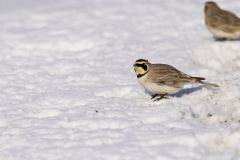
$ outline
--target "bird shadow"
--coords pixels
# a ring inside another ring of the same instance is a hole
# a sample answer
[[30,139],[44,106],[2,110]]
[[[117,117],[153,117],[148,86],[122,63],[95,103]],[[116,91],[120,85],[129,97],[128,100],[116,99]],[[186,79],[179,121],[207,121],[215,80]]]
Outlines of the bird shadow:
[[[183,95],[187,95],[202,89],[204,86],[205,85],[200,85],[202,86],[193,87],[189,88],[185,88],[174,94],[169,94],[170,97],[178,97],[179,98],[185,96]],[[151,95],[154,95],[152,94],[146,90],[145,89],[145,93],[147,93]]]
[[233,39],[229,39],[225,38],[214,37],[214,40],[217,42],[222,42],[233,41],[231,42],[236,41],[240,41],[240,38]]
[[179,97],[183,97],[181,96],[187,95],[202,89],[204,86],[196,86],[198,87],[186,88],[181,90],[175,94],[174,95],[174,96]]

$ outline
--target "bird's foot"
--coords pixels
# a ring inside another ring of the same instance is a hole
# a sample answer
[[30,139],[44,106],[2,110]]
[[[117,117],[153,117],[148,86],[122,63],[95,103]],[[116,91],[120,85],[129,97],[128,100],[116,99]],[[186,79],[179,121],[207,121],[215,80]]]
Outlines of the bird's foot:
[[156,95],[152,95],[151,98],[152,99],[156,98],[156,97],[161,95],[158,94],[154,94]]
[[[170,98],[165,96],[168,94],[159,94],[157,95],[153,95],[156,97],[153,97],[157,99],[152,100],[154,101],[158,101],[162,99],[168,99]],[[157,98],[156,98],[157,96],[161,96]],[[153,99],[152,97],[151,99]]]

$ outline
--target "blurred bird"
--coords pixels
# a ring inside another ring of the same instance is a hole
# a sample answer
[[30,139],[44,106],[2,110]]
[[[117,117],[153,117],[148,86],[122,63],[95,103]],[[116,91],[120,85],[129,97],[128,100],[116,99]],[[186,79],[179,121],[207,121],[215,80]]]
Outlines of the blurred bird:
[[240,38],[240,19],[234,14],[228,11],[224,10],[221,9],[216,3],[217,2],[209,1],[205,3],[204,13],[205,11],[205,23],[209,31],[214,35],[217,40],[234,40]]
[[197,77],[193,77],[186,74],[169,65],[165,64],[151,64],[148,60],[142,59],[138,59],[134,64],[133,66],[139,82],[146,90],[152,94],[152,99],[157,98],[153,101],[157,101],[163,98],[167,98],[166,95],[176,93],[184,87],[184,85],[191,84],[199,83],[202,84],[209,86],[218,87],[218,85],[210,83],[203,81],[206,78]]

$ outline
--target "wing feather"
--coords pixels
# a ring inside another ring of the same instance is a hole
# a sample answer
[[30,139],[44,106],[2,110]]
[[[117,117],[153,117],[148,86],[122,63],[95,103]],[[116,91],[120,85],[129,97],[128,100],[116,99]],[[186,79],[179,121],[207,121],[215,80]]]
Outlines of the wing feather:
[[160,85],[164,85],[173,86],[181,88],[184,84],[189,83],[193,81],[193,78],[190,76],[184,73],[169,65],[163,64],[154,65],[153,63],[152,67],[151,72],[159,76],[154,76],[152,77],[152,81],[156,82]]
[[228,11],[222,11],[212,17],[213,18],[212,22],[212,26],[213,25],[223,31],[226,32],[234,33],[235,31],[239,31],[240,29],[240,19],[234,14]]

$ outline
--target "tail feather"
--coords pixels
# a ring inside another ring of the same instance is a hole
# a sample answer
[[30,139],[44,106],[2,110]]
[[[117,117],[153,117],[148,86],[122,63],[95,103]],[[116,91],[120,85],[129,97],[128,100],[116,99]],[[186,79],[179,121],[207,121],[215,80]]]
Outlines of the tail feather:
[[197,81],[201,81],[206,79],[202,77],[201,77],[191,77],[193,78]]
[[197,83],[199,83],[209,86],[215,87],[219,87],[219,85],[212,83],[210,83],[205,81],[204,82],[205,78],[199,77],[191,77],[195,79]]

